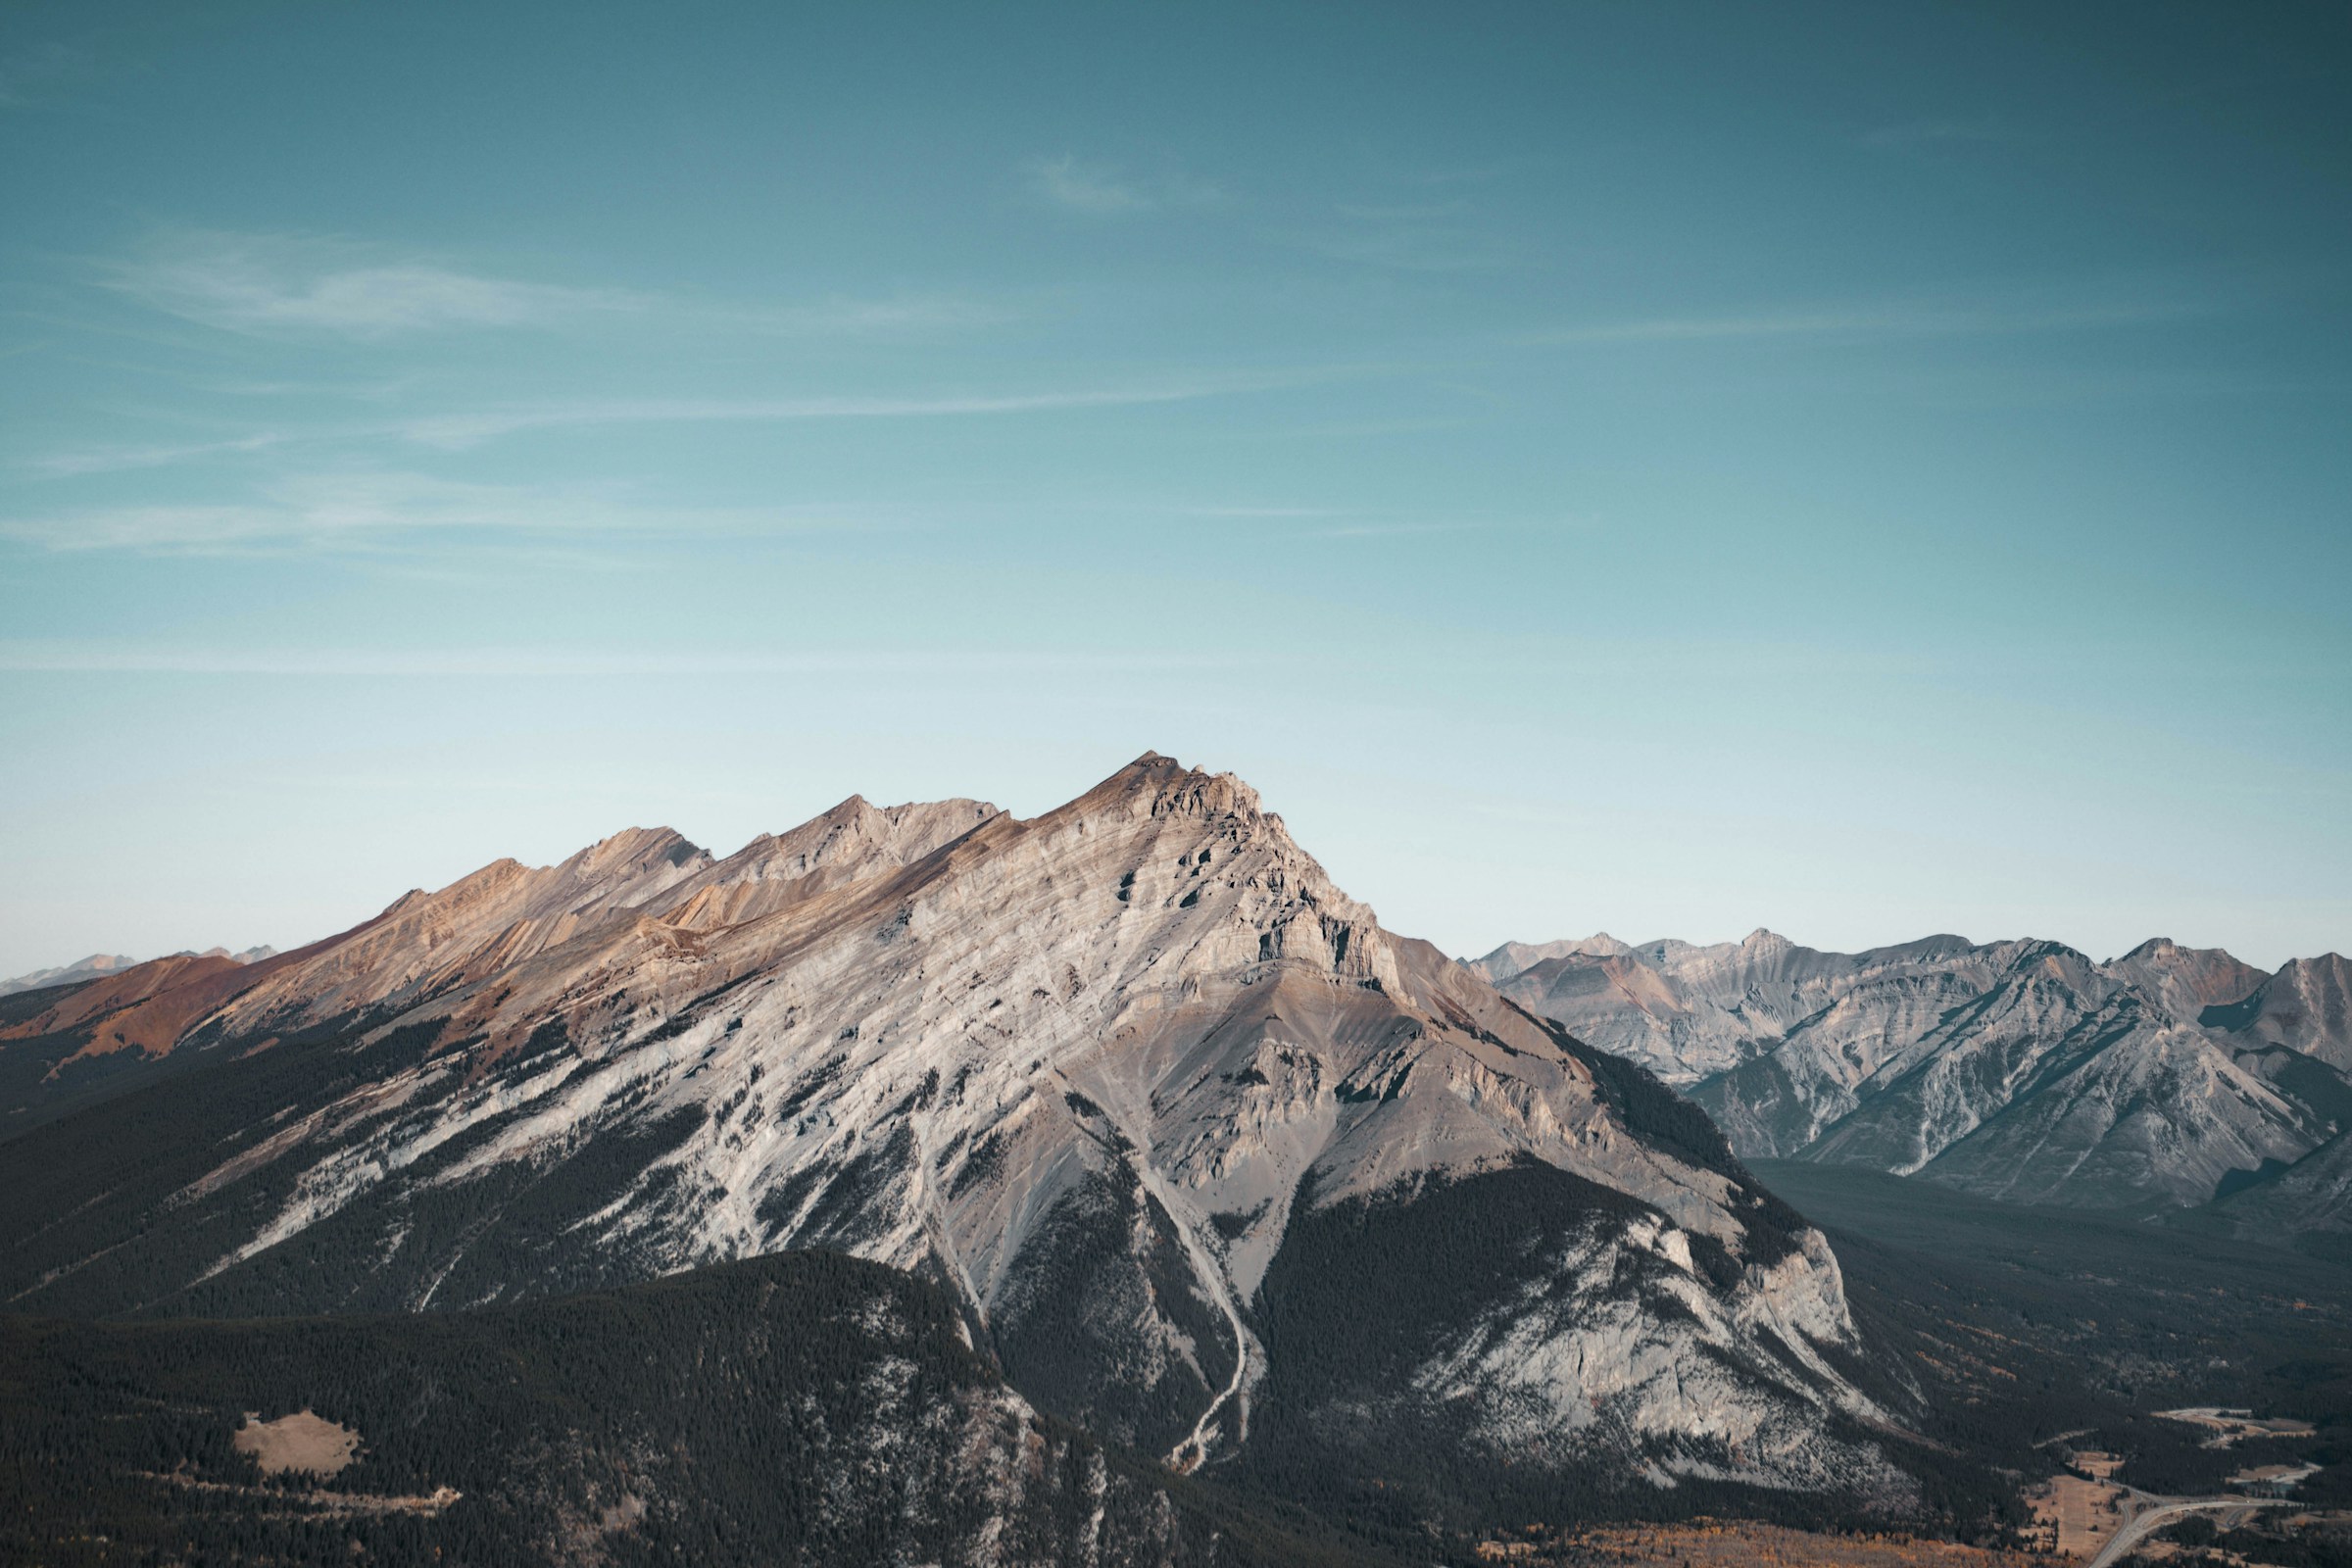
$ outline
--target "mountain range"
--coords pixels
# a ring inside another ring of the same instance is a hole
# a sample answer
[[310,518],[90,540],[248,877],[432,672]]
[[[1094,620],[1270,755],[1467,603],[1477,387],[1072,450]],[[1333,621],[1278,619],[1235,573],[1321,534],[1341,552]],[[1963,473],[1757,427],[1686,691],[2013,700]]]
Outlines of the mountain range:
[[11,1000],[0,1020],[5,1082],[83,1092],[68,1113],[24,1093],[0,1160],[0,1296],[14,1309],[78,1317],[437,1310],[534,1300],[793,1250],[831,1249],[906,1271],[947,1293],[970,1340],[1036,1408],[1182,1471],[1304,1475],[1379,1496],[1457,1508],[1464,1464],[1529,1485],[1654,1494],[1730,1486],[1896,1515],[1921,1506],[1921,1473],[1946,1463],[1911,1430],[1924,1397],[1901,1353],[1856,1326],[1830,1244],[1744,1169],[1707,1119],[1640,1067],[1545,1022],[1430,945],[1394,935],[1336,886],[1246,784],[1149,754],[1059,808],[1025,821],[968,799],[882,808],[858,799],[721,858],[665,830],[628,830],[547,868],[502,860],[436,892],[412,892],[349,932],[253,962],[174,957]]
[[2054,942],[2023,940],[1981,945],[1948,935],[1857,954],[1820,953],[1761,929],[1737,944],[1623,943],[1606,936],[1541,945],[1507,944],[1469,965],[1513,1000],[1597,1048],[1640,1061],[1706,1109],[1741,1156],[1847,1164],[1935,1181],[1999,1200],[2152,1211],[2189,1209],[2254,1238],[2324,1237],[2352,1227],[2352,964],[2333,953],[2263,972],[2224,953],[2154,939],[2105,963]]
[[[40,969],[0,981],[0,997],[32,990],[52,988],[110,975],[133,966],[139,961],[125,955],[94,954],[68,964]],[[217,947],[201,953],[185,952],[172,956],[177,957],[224,957],[239,963],[250,962],[272,956],[276,950],[264,945],[233,954],[224,948]]]

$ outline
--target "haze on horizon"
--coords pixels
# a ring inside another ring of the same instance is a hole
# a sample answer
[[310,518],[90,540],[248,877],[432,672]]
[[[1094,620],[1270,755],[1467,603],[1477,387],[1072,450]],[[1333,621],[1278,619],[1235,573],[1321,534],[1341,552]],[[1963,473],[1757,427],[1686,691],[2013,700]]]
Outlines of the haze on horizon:
[[666,824],[722,853],[840,801],[984,797],[1026,816],[1068,799],[1149,747],[1244,777],[1384,924],[1460,953],[1593,932],[1718,942],[1760,926],[1847,950],[1936,933],[2056,937],[2103,957],[2159,934],[2261,963],[2352,946],[2352,20],[2339,7],[1617,5],[1429,8],[842,8],[74,3],[13,7],[0,44],[0,976],[107,952],[301,944],[504,855],[542,864],[630,824]]

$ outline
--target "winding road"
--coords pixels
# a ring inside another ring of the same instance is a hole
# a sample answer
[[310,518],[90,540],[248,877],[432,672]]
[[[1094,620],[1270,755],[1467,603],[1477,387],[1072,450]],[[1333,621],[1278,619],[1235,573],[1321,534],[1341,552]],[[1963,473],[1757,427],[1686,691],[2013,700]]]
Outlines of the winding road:
[[2144,1494],[2132,1494],[2152,1504],[2126,1522],[2084,1568],[2111,1568],[2151,1533],[2178,1519],[2196,1512],[2269,1507],[2293,1506],[2291,1499],[2247,1497],[2240,1495],[2178,1499],[2154,1497]]

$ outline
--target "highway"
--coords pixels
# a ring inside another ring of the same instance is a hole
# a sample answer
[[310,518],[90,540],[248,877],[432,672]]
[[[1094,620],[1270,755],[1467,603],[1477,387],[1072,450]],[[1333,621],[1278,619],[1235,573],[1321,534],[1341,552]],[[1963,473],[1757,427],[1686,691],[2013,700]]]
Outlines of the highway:
[[2294,1505],[2290,1498],[2253,1498],[2240,1495],[2177,1499],[2166,1499],[2135,1493],[2153,1504],[2128,1520],[2089,1562],[2085,1568],[2111,1568],[2152,1532],[2178,1519],[2196,1512]]

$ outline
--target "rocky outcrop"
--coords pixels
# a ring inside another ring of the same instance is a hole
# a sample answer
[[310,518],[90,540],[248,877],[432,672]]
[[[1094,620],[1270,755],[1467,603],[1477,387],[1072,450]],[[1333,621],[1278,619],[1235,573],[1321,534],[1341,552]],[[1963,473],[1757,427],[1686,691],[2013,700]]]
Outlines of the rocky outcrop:
[[[1447,1287],[1474,1291],[1417,1340],[1405,1386],[1417,1407],[1499,1442],[1547,1409],[1573,1425],[1546,1459],[1665,1485],[1689,1475],[1900,1500],[1904,1483],[1881,1448],[1890,1418],[1848,1375],[1864,1352],[1820,1237],[1754,1184],[1712,1128],[1644,1074],[1543,1023],[1427,945],[1396,937],[1335,885],[1243,782],[1150,754],[1066,806],[1025,822],[966,801],[880,811],[858,801],[720,861],[666,832],[630,832],[539,872],[504,861],[436,894],[410,896],[363,930],[279,959],[185,1032],[182,1049],[252,1051],[220,1083],[269,1082],[208,1112],[203,1156],[115,1186],[40,1167],[54,1191],[91,1188],[87,1218],[11,1239],[8,1292],[27,1306],[223,1311],[460,1306],[654,1275],[798,1247],[842,1249],[947,1284],[1016,1385],[1046,1408],[1188,1468],[1247,1450],[1277,1368],[1267,1336],[1330,1271],[1276,1267],[1342,1215],[1426,1216],[1440,1197],[1546,1172],[1541,1221],[1508,1243],[1474,1226]],[[1592,1313],[1642,1347],[1639,1373],[1603,1373]],[[1295,1414],[1338,1396],[1310,1378],[1274,1401]],[[0,1168],[57,1153],[36,1135],[0,1148]],[[1376,1293],[1349,1315],[1402,1312]]]

